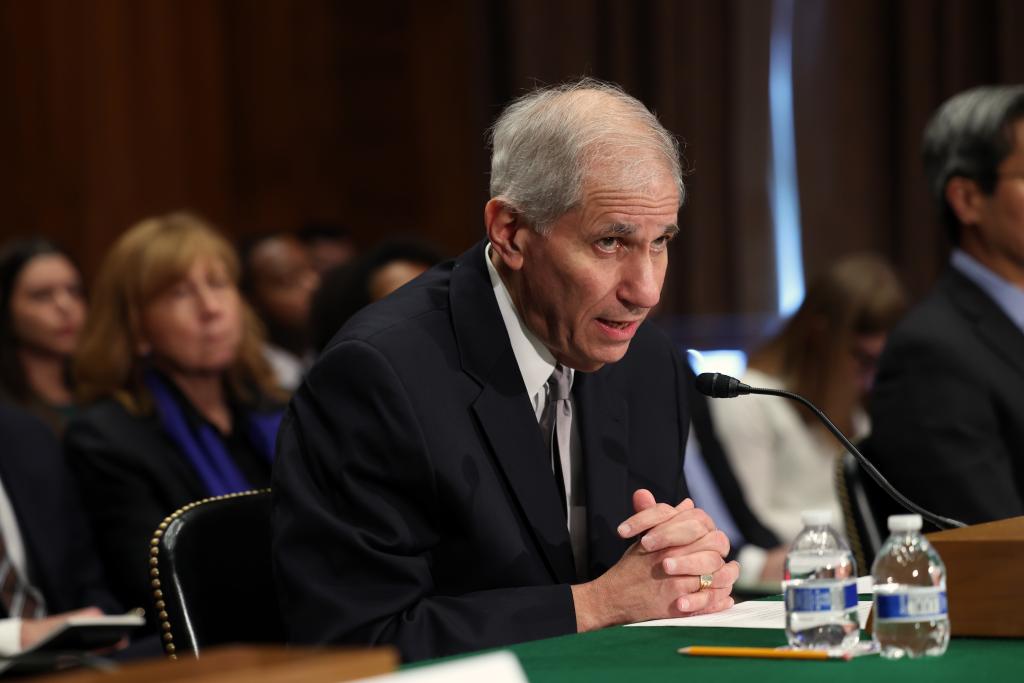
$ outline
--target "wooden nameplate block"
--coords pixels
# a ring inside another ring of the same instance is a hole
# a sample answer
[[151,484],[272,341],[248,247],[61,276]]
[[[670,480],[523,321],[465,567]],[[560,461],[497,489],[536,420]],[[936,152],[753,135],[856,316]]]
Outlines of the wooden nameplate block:
[[952,636],[969,636],[1024,637],[1024,594],[1021,583],[1024,572],[1024,516],[932,533],[927,535],[947,567],[947,594]]

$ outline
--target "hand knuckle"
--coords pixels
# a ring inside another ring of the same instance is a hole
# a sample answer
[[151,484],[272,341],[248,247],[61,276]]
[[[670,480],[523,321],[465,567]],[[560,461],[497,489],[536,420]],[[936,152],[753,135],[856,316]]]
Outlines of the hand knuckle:
[[661,516],[665,517],[673,515],[676,511],[675,508],[665,503],[660,503],[656,506],[656,510],[660,513]]

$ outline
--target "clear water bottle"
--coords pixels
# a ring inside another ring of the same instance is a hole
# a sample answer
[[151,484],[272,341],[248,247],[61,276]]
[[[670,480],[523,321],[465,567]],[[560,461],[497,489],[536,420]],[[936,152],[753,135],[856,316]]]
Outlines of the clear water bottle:
[[950,634],[946,594],[946,574],[945,567],[937,552],[920,532],[922,520],[920,515],[893,515],[888,518],[889,537],[883,545],[873,564],[872,573],[874,580],[874,617],[873,636],[879,645],[881,656],[892,659],[905,657],[938,656],[947,650]]
[[790,646],[802,649],[850,649],[859,642],[860,634],[857,610],[856,567],[854,558],[847,544],[830,525],[831,513],[826,510],[802,512],[804,528],[795,540],[787,555],[783,585],[786,617],[786,634]]

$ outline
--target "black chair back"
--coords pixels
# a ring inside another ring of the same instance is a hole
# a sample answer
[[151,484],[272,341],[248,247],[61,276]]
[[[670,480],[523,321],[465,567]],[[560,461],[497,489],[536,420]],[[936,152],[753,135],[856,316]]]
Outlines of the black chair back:
[[270,526],[271,496],[269,488],[196,501],[171,514],[155,532],[151,544],[151,570],[156,606],[165,651],[172,659],[186,652],[198,657],[203,648],[226,643],[284,643],[285,637],[284,624],[278,607],[272,571]]

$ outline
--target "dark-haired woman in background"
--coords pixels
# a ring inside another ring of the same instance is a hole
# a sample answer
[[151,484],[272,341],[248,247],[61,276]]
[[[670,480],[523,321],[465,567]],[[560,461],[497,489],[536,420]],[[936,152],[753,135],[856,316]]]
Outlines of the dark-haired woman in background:
[[75,358],[76,393],[82,401],[82,411],[69,424],[64,438],[69,462],[76,473],[113,591],[126,606],[152,606],[147,555],[151,535],[163,518],[193,500],[269,485],[274,443],[282,411],[274,377],[261,352],[263,338],[259,322],[238,291],[239,264],[232,246],[208,223],[189,213],[176,213],[145,220],[124,233],[106,257],[95,286],[94,307]]
[[36,414],[58,432],[75,408],[69,378],[69,361],[77,345],[86,317],[86,305],[80,273],[66,253],[45,239],[33,238],[10,243],[0,253],[0,392],[7,401],[21,406]]

